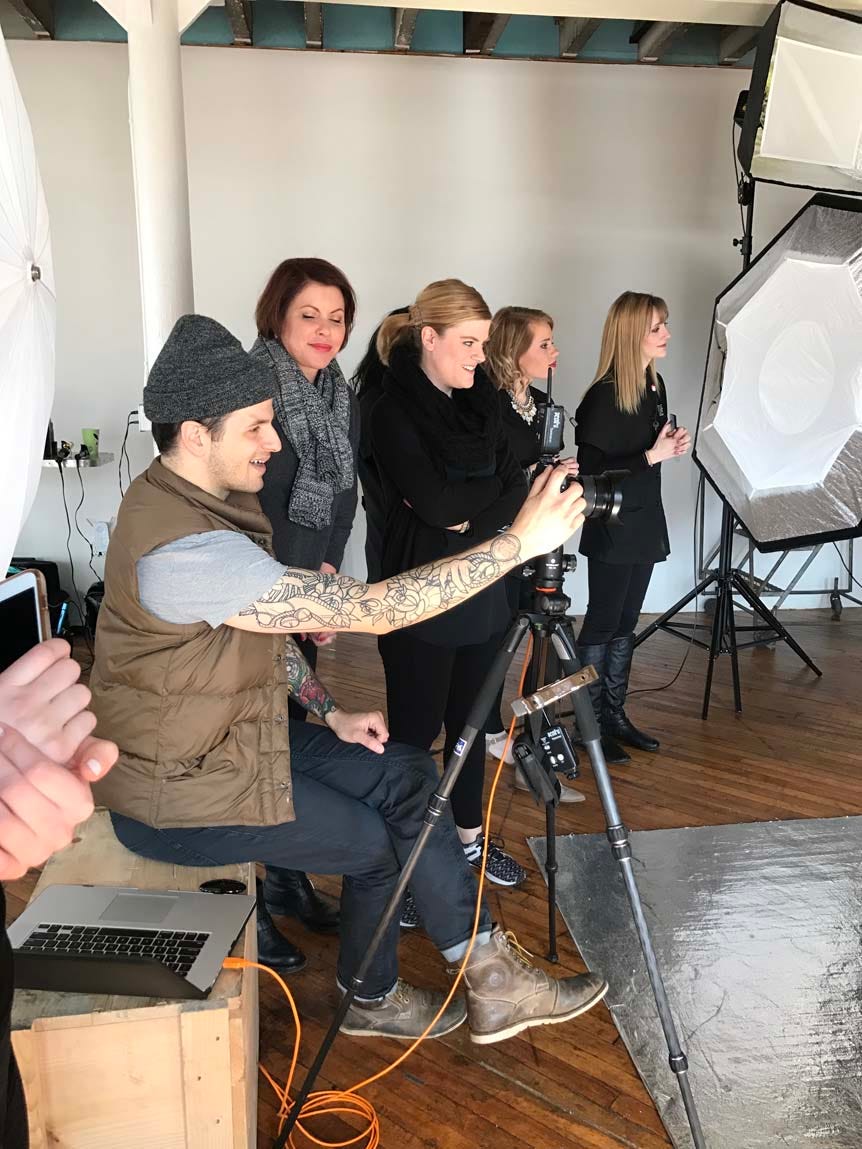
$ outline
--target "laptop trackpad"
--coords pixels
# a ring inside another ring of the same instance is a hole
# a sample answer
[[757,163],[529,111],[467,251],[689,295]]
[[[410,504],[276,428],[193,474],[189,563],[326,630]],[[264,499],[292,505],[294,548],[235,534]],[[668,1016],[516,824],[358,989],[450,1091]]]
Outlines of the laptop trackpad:
[[121,921],[150,924],[157,924],[163,921],[175,906],[177,899],[169,896],[124,894],[118,894],[100,916],[99,921]]

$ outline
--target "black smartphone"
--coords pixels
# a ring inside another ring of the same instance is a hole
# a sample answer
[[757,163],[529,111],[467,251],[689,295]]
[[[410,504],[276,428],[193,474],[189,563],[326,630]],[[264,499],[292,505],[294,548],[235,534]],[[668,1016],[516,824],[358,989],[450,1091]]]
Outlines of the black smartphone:
[[677,418],[675,414],[669,414],[668,419],[668,423],[672,432],[676,431],[678,426],[677,423]]

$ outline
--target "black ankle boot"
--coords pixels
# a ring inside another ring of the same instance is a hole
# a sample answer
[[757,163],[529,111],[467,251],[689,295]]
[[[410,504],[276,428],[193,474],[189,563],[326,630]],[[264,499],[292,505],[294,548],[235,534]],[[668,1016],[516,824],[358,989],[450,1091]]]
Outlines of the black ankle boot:
[[337,933],[339,926],[339,910],[334,900],[316,891],[306,874],[300,871],[268,866],[263,884],[263,897],[267,908],[271,914],[296,917],[310,930],[323,934]]
[[602,723],[603,734],[642,751],[655,752],[661,747],[659,741],[652,736],[636,728],[627,717],[624,708],[634,647],[634,634],[613,639],[608,645],[605,678],[605,705]]
[[593,666],[600,680],[588,687],[601,732],[602,750],[607,763],[614,765],[624,764],[632,761],[625,750],[606,730],[604,719],[605,707],[605,672],[608,649],[607,644],[577,645],[577,655],[582,666]]
[[301,950],[290,942],[276,927],[266,907],[262,891],[263,883],[257,880],[257,927],[258,959],[261,963],[287,973],[297,972],[306,966],[307,959]]

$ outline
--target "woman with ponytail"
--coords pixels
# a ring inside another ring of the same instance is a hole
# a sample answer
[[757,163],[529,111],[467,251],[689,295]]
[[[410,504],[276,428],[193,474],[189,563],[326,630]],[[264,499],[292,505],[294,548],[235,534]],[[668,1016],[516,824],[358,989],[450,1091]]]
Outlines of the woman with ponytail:
[[[492,314],[478,291],[453,278],[426,286],[405,314],[391,315],[381,325],[377,342],[380,358],[387,366],[382,396],[372,411],[372,445],[384,493],[386,515],[382,543],[382,573],[384,578],[461,550],[467,543],[489,538],[510,524],[528,493],[524,475],[507,444],[494,387],[476,370],[482,362]],[[500,581],[445,615],[378,640],[386,674],[389,725],[392,738],[428,750],[445,725],[445,761],[463,728],[474,698],[490,667],[511,616],[504,584]],[[485,746],[481,735],[470,750],[452,794],[452,810],[467,859],[476,866],[482,861]],[[527,873],[511,856],[489,842],[487,877],[499,885],[514,886],[523,881]]]
[[667,304],[661,299],[646,293],[625,292],[612,304],[604,326],[599,363],[594,380],[576,411],[576,439],[581,472],[587,476],[615,469],[629,472],[622,485],[623,501],[617,522],[586,521],[579,550],[588,560],[589,601],[578,643],[581,662],[593,665],[601,678],[594,694],[607,760],[616,763],[630,760],[621,743],[646,751],[658,751],[659,741],[631,724],[624,709],[634,646],[634,632],[655,563],[664,561],[671,551],[661,494],[661,466],[664,461],[686,454],[691,440],[685,428],[674,429],[670,423],[664,382],[656,370],[655,359],[666,357],[669,336]]

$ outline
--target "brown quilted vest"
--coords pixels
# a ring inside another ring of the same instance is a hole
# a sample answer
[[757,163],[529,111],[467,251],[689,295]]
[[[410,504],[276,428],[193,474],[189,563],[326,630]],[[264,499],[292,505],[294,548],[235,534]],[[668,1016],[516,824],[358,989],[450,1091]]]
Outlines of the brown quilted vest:
[[157,458],[131,485],[122,502],[106,558],[105,597],[100,611],[91,686],[98,734],[119,744],[121,757],[111,773],[93,788],[98,803],[154,827],[233,825],[273,825],[293,820],[283,635],[269,636],[209,624],[176,625],[160,620],[140,605],[135,564],[146,553],[186,536],[218,530],[238,531],[269,550],[271,530],[255,495],[233,494],[224,502],[169,471]]

